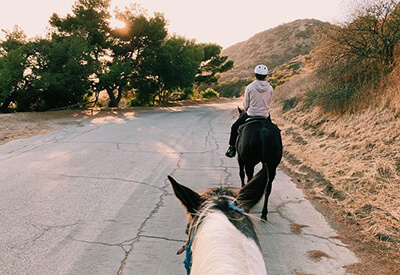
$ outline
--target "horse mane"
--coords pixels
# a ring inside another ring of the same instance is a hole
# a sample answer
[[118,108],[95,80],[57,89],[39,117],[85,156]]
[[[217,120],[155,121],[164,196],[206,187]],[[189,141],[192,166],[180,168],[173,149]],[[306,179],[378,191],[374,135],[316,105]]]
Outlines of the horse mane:
[[192,226],[199,226],[207,215],[211,212],[215,212],[217,210],[221,211],[233,225],[247,237],[252,239],[260,246],[255,227],[253,220],[255,218],[249,214],[239,210],[241,206],[236,204],[237,200],[237,194],[233,192],[233,188],[222,187],[209,188],[202,196],[204,201],[202,206],[199,211],[196,215],[192,222]]
[[[202,195],[204,202],[192,220],[189,227],[189,233],[196,229],[196,233],[193,242],[193,258],[197,260],[193,262],[192,273],[197,275],[196,271],[202,274],[265,274],[265,265],[262,258],[261,249],[253,221],[253,217],[242,210],[236,205],[236,196],[229,188],[223,187],[218,187],[209,190]],[[238,259],[244,262],[237,262]]]

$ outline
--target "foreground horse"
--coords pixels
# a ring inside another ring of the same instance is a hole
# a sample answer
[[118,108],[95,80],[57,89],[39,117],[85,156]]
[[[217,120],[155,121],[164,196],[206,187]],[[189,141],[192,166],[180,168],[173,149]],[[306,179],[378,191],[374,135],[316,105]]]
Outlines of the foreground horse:
[[175,195],[187,210],[189,218],[187,234],[189,238],[184,247],[179,250],[178,255],[186,250],[186,256],[184,263],[188,274],[197,274],[218,275],[222,274],[239,275],[255,274],[260,275],[267,274],[260,246],[251,217],[246,213],[261,199],[265,186],[268,181],[267,169],[263,168],[245,187],[236,192],[226,187],[214,188],[201,195],[175,181],[172,177],[168,177],[174,190]]
[[[242,186],[244,186],[245,171],[247,176],[248,181],[252,179],[254,172],[254,167],[260,162],[268,167],[268,176],[269,180],[265,194],[265,199],[261,217],[261,219],[266,220],[268,211],[267,207],[268,201],[272,188],[272,181],[274,180],[276,173],[276,169],[280,162],[281,161],[283,148],[281,138],[280,129],[268,119],[261,117],[251,117],[246,123],[239,128],[239,134],[236,145],[238,156],[239,170]],[[238,107],[241,116],[244,112]]]

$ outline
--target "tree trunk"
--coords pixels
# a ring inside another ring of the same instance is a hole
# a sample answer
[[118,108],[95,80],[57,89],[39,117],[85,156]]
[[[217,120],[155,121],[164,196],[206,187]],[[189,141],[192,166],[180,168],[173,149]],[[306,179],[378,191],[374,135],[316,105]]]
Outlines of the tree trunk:
[[109,96],[109,100],[110,98],[108,105],[108,107],[118,107],[118,103],[115,97],[113,92],[115,91],[107,89],[107,93]]
[[121,99],[122,97],[122,89],[123,89],[122,85],[118,87],[117,92],[118,90],[116,101],[116,107],[118,107]]

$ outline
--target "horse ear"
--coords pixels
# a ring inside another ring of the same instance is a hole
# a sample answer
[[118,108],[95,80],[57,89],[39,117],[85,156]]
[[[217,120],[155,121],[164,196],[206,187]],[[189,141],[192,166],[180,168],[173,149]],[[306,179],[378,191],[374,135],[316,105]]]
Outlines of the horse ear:
[[242,188],[241,188],[237,197],[237,201],[242,208],[248,212],[253,206],[257,204],[262,197],[266,189],[266,186],[269,180],[268,173],[268,169],[266,165],[263,165],[263,168]]
[[237,107],[239,114],[242,114],[243,110],[238,106]]
[[187,212],[193,216],[195,215],[202,202],[201,196],[196,192],[187,187],[184,186],[180,184],[174,179],[170,176],[168,176],[169,182],[170,180],[175,195],[180,202],[184,205],[187,210]]

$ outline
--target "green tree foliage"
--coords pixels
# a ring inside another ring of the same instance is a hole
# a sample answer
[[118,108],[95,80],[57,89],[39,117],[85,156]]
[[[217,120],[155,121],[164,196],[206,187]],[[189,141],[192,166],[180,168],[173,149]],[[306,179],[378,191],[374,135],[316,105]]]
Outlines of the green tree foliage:
[[92,66],[93,62],[88,52],[89,46],[86,39],[72,36],[70,37],[53,37],[53,40],[40,40],[32,44],[34,49],[30,63],[32,83],[32,89],[38,94],[37,102],[32,102],[30,109],[46,110],[75,104],[81,102],[85,96],[89,93],[90,83],[88,79],[93,70]]
[[88,43],[89,47],[88,51],[93,60],[92,65],[93,70],[91,80],[91,85],[94,91],[98,93],[102,90],[97,79],[100,72],[104,71],[103,67],[107,65],[107,61],[108,51],[112,43],[111,29],[109,25],[109,20],[111,16],[109,11],[110,7],[110,0],[77,0],[72,8],[72,14],[67,14],[64,18],[55,13],[50,18],[50,24],[53,28],[53,35],[66,37],[73,36],[86,39]]
[[27,52],[25,47],[26,41],[26,35],[16,26],[12,32],[6,32],[6,40],[0,43],[0,108],[3,112],[7,110],[9,105],[20,91],[24,89],[25,81],[24,72],[26,68],[27,58]]
[[[167,35],[166,22],[162,14],[157,14],[153,17],[148,17],[140,11],[139,7],[131,4],[130,8],[126,8],[124,12],[118,12],[117,17],[127,25],[123,28],[112,31],[113,43],[110,56],[114,61],[108,62],[99,75],[100,80],[99,84],[102,89],[106,89],[110,99],[109,106],[118,106],[123,91],[129,89],[140,86],[140,91],[147,94],[151,85],[142,80],[147,78],[152,69],[155,65],[156,54],[162,43]],[[147,96],[139,96],[143,99]]]
[[174,36],[167,40],[157,53],[156,64],[154,71],[153,81],[157,83],[158,88],[156,92],[153,96],[153,101],[157,98],[160,103],[165,102],[170,94],[174,90],[187,88],[192,86],[199,68],[200,64],[204,58],[204,51],[202,46],[194,43],[194,42],[181,37]]
[[[2,103],[5,110],[12,101],[15,104],[18,111],[44,110],[75,104],[82,101],[83,97],[88,93],[89,87],[88,77],[92,70],[91,65],[91,59],[87,53],[88,46],[86,40],[82,38],[72,37],[59,37],[52,40],[39,40],[22,43],[10,50],[0,58],[0,89],[5,96],[1,96]],[[10,41],[8,38],[3,44],[10,45]]]
[[69,14],[63,18],[54,13],[50,19],[50,24],[55,30],[59,36],[67,36],[74,35],[86,39],[92,47],[93,54],[95,59],[98,60],[104,51],[104,50],[108,48],[111,42],[109,38],[110,29],[108,19],[111,17],[109,11],[111,0],[77,0],[72,8],[73,14]]
[[[394,0],[376,0],[358,9],[355,13],[353,20],[341,26],[336,26],[332,25],[329,30],[325,30],[322,41],[316,50],[313,58],[315,65],[317,75],[321,81],[320,90],[323,92],[319,95],[320,99],[316,101],[326,106],[330,105],[331,99],[335,97],[335,105],[339,107],[342,112],[353,103],[359,101],[362,97],[362,92],[365,93],[374,89],[379,85],[384,77],[392,70],[394,63],[394,49],[400,40],[400,5]],[[346,102],[336,102],[341,100]]]
[[224,72],[228,71],[233,68],[233,61],[229,60],[227,56],[220,56],[222,47],[218,45],[214,44],[200,44],[203,48],[204,52],[204,57],[200,66],[198,72],[196,76],[196,84],[199,85],[203,83],[208,85],[217,83],[220,74]]
[[117,17],[127,25],[123,28],[111,29],[108,21],[110,17],[110,0],[77,0],[72,9],[72,13],[62,17],[54,13],[49,20],[52,28],[51,38],[28,41],[22,31],[17,28],[12,32],[7,33],[6,41],[0,41],[0,106],[4,111],[11,105],[20,111],[37,110],[46,110],[81,103],[93,92],[98,93],[105,89],[110,97],[109,106],[118,106],[124,92],[131,91],[135,96],[134,104],[146,105],[157,99],[160,103],[167,101],[175,91],[193,90],[193,83],[217,83],[218,74],[232,68],[233,63],[224,56],[220,56],[221,47],[214,44],[197,44],[193,41],[175,36],[167,38],[166,20],[162,14],[157,13],[150,17],[136,5],[132,5],[123,11],[117,11]]

